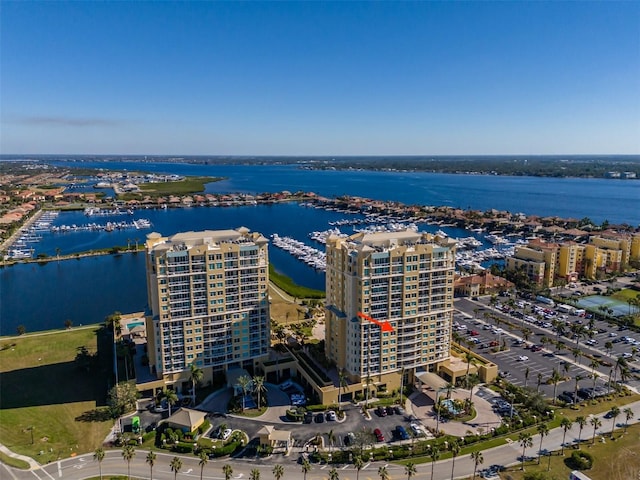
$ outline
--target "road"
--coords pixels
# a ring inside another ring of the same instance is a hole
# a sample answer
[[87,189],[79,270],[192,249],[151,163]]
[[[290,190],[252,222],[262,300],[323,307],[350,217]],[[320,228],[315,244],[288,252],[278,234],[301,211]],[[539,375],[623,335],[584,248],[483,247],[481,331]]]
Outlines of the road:
[[[258,469],[261,473],[261,478],[273,478],[271,471],[274,465],[281,464],[284,468],[283,480],[299,480],[302,476],[301,468],[297,461],[299,449],[286,456],[277,455],[266,459],[218,459],[209,461],[204,469],[202,478],[208,480],[223,480],[222,466],[226,464],[232,465],[234,479],[248,479],[252,469]],[[100,474],[98,463],[94,461],[91,453],[59,461],[30,470],[14,470],[1,463],[0,470],[0,478],[15,480],[80,480]],[[483,451],[484,463],[480,468],[495,464],[508,466],[519,463],[519,458],[522,453],[521,447],[515,443],[504,445]],[[372,462],[365,464],[358,477],[363,480],[374,480],[379,478],[377,472],[379,467],[386,466],[392,480],[407,478],[403,467],[392,463]],[[101,465],[103,474],[127,475],[127,466],[119,450],[109,450]],[[161,480],[169,480],[174,478],[174,474],[170,471],[169,464],[174,455],[157,452],[157,458],[152,477]],[[130,465],[132,477],[150,479],[149,466],[145,463],[146,451],[139,450]],[[183,479],[200,479],[200,468],[195,457],[181,457],[184,465],[176,478]],[[469,454],[455,459],[454,478],[464,478],[472,475],[474,466]],[[543,439],[543,450],[559,450],[563,439],[563,430],[556,427]],[[452,459],[437,461],[434,468],[434,480],[451,479]],[[326,480],[331,467],[326,465],[313,465],[307,476],[307,480]],[[357,473],[352,465],[336,465],[341,480],[356,480]],[[597,438],[601,437],[606,440],[612,427],[613,419],[607,419],[602,415],[598,415],[603,425],[597,432]],[[417,465],[415,480],[424,480],[430,478],[431,463]],[[575,425],[566,433],[566,444],[574,444],[579,434],[579,428]],[[533,446],[526,451],[526,456],[536,456],[540,443],[539,435],[534,435]],[[640,417],[640,400],[624,408],[631,408],[635,414],[630,423],[636,423]],[[588,424],[582,432],[581,437],[584,444],[590,442],[593,434],[593,428]],[[623,414],[615,420],[619,427],[625,420]]]

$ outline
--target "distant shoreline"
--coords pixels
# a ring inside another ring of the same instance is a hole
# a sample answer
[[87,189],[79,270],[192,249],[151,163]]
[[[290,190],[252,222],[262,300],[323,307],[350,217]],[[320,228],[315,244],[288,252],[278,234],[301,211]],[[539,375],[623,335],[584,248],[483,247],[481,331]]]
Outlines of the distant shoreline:
[[205,165],[260,165],[264,166],[290,165],[309,170],[358,170],[392,172],[416,172],[467,175],[516,176],[563,178],[601,178],[627,180],[640,180],[640,154],[554,155],[396,155],[310,156],[306,155],[294,156],[223,156],[215,155],[179,156],[157,155],[153,156],[137,155],[0,155],[0,161],[48,161],[65,162],[80,168],[84,162],[114,162],[186,164]]

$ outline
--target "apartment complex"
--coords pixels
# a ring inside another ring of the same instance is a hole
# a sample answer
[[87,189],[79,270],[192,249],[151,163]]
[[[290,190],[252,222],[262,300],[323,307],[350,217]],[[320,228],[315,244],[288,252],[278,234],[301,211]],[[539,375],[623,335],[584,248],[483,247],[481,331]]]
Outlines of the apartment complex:
[[190,364],[203,368],[205,383],[217,374],[221,374],[230,368],[251,368],[266,355],[270,343],[268,287],[268,240],[259,233],[252,233],[245,227],[232,230],[187,232],[165,237],[157,233],[148,234],[146,244],[146,267],[149,310],[147,320],[148,355],[151,372],[166,384],[188,381]]
[[640,235],[624,235],[612,234],[591,236],[586,243],[567,242],[557,243],[546,242],[540,239],[533,239],[525,246],[517,246],[513,256],[508,258],[506,264],[508,270],[522,269],[532,282],[540,286],[552,287],[557,280],[574,281],[581,277],[591,279],[595,279],[599,271],[610,273],[622,271],[629,267],[630,263],[640,261]]
[[[346,238],[331,236],[327,239],[326,302],[326,338],[325,351],[328,358],[334,361],[339,371],[343,368],[352,383],[368,382],[380,389],[394,389],[400,386],[401,372],[405,371],[409,382],[417,371],[436,371],[439,363],[449,359],[454,294],[453,289],[455,254],[455,244],[453,240],[408,230],[399,232],[371,233],[358,233]],[[378,325],[358,315],[360,313],[379,321],[388,321],[394,330],[385,331]]]

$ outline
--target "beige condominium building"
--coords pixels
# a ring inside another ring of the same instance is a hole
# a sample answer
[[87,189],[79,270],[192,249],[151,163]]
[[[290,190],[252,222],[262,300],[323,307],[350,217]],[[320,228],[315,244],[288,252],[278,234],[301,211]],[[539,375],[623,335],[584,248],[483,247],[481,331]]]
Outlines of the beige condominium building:
[[552,287],[558,280],[569,281],[575,281],[582,277],[590,279],[596,278],[599,272],[610,273],[623,271],[633,263],[640,261],[640,235],[633,235],[606,233],[602,235],[593,235],[589,237],[588,243],[581,244],[571,241],[559,243],[549,243],[539,239],[533,239],[525,246],[516,246],[514,255],[506,260],[507,271],[521,269],[526,273],[530,280],[540,286]]
[[146,244],[146,264],[149,311],[147,319],[148,355],[151,372],[166,384],[173,384],[177,387],[188,386],[190,364],[194,364],[204,371],[204,383],[231,368],[251,368],[266,355],[269,344],[268,260],[267,239],[259,233],[252,233],[245,227],[232,230],[186,232],[164,237],[157,233],[148,234]]
[[[338,370],[343,369],[351,382],[358,384],[369,382],[372,388],[392,390],[400,386],[401,371],[406,372],[406,381],[412,381],[417,371],[437,371],[439,364],[450,359],[451,330],[453,314],[455,244],[453,240],[407,230],[398,232],[372,233],[357,233],[347,238],[329,237],[327,241],[326,300],[326,356],[336,364]],[[359,314],[364,314],[379,322],[388,321],[393,331],[387,331]]]

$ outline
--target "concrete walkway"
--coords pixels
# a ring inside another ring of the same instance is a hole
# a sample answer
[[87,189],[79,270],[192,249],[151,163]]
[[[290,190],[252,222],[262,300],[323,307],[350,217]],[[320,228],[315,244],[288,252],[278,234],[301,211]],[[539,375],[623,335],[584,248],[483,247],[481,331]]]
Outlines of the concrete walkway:
[[[434,392],[415,392],[410,395],[409,400],[410,405],[407,409],[412,411],[414,416],[424,425],[434,430],[438,427],[438,430],[447,434],[461,437],[466,435],[470,432],[477,433],[481,430],[486,433],[487,431],[500,425],[502,421],[501,417],[493,411],[491,403],[484,398],[477,395],[479,390],[474,392],[472,399],[473,404],[476,411],[476,416],[468,422],[450,421],[446,422],[440,421],[439,425],[433,409],[435,403]],[[464,400],[469,397],[469,391],[461,389],[456,389],[451,393],[451,398],[455,399]]]
[[0,452],[12,458],[18,459],[28,463],[31,469],[36,469],[40,467],[40,465],[33,458],[22,455],[15,453],[5,446],[0,443]]

